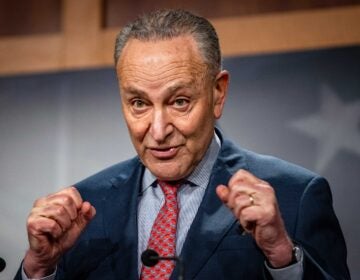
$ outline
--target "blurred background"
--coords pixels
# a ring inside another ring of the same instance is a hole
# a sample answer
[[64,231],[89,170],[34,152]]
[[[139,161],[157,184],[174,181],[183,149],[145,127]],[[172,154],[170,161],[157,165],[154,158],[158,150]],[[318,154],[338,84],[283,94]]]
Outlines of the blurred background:
[[360,0],[259,0],[255,1],[231,0],[194,1],[96,0],[0,0],[0,241],[0,257],[6,261],[6,267],[0,274],[0,279],[12,279],[27,248],[26,218],[35,199],[76,182],[110,165],[135,155],[122,117],[117,83],[113,66],[114,38],[124,24],[141,13],[159,8],[184,8],[209,18],[218,31],[224,56],[224,67],[231,73],[231,85],[225,112],[219,124],[226,135],[245,148],[272,155],[297,163],[326,177],[331,184],[335,208],[348,245],[348,262],[353,279],[360,279],[360,217],[360,187],[359,183],[360,159]]

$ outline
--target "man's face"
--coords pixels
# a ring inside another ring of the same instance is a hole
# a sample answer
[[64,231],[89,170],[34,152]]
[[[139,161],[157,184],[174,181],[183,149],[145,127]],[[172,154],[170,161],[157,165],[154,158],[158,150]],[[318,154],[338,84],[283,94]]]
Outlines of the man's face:
[[173,39],[145,42],[134,39],[130,39],[123,50],[117,66],[117,73],[120,85],[123,112],[133,144],[144,165],[159,179],[169,181],[182,179],[189,175],[205,154],[213,136],[215,120],[221,116],[228,80],[228,75],[226,71],[220,72],[216,78],[210,78],[207,74],[206,67],[194,41],[191,36],[181,36]]

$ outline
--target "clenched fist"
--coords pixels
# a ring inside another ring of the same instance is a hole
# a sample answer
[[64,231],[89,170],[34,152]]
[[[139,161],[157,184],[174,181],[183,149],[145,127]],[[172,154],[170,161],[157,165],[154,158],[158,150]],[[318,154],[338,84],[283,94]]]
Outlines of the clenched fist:
[[292,252],[293,244],[286,231],[277,202],[274,190],[268,183],[258,178],[249,172],[244,170],[240,170],[232,176],[227,187],[223,185],[218,186],[216,190],[218,196],[231,210],[241,224],[245,231],[249,232],[254,238],[257,244],[273,267],[282,267],[288,265],[292,259]]
[[33,278],[38,278],[46,276],[53,272],[58,261],[65,252],[72,247],[85,227],[96,214],[95,208],[88,202],[84,202],[79,193],[75,187],[68,187],[58,192],[37,200],[34,204],[27,221],[27,228],[29,243],[29,248],[25,256],[23,264],[24,270],[28,277]]

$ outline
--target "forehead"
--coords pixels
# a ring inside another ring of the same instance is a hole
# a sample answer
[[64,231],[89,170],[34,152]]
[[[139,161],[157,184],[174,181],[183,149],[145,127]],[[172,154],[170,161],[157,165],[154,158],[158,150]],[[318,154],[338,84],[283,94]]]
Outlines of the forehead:
[[169,39],[159,39],[149,40],[145,41],[136,39],[131,39],[126,43],[124,47],[121,55],[119,59],[120,64],[122,63],[126,63],[133,60],[137,60],[140,58],[146,58],[166,56],[176,54],[179,59],[192,59],[196,57],[202,62],[198,48],[195,40],[192,36],[188,35],[184,35],[176,37]]
[[143,41],[135,39],[131,39],[126,43],[119,60],[117,67],[117,71],[120,79],[122,80],[136,76],[144,76],[144,79],[155,79],[168,74],[191,75],[197,75],[204,74],[206,70],[206,66],[198,49],[197,44],[191,36],[181,36],[170,39],[150,41]]

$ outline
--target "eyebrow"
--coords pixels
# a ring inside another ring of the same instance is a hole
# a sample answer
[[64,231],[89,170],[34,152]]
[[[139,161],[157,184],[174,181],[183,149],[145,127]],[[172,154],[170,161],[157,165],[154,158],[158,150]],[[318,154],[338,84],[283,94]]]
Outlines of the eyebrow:
[[146,92],[145,92],[141,90],[130,86],[131,87],[121,88],[121,90],[124,94],[131,95],[147,95]]
[[[165,90],[166,94],[168,94],[176,92],[182,89],[187,89],[191,88],[194,84],[194,81],[193,80],[189,82],[180,82],[170,86]],[[132,86],[130,86],[122,88],[124,94],[129,95],[133,95],[148,96],[148,93],[140,89],[136,88]]]
[[166,92],[175,92],[182,89],[187,89],[191,88],[194,84],[194,81],[190,81],[192,82],[185,83],[183,82],[177,83],[173,85],[172,85],[168,88],[167,88]]

